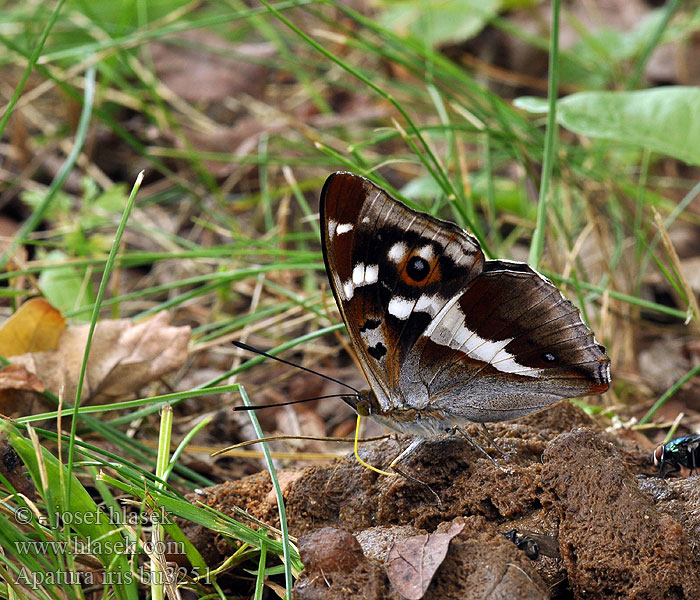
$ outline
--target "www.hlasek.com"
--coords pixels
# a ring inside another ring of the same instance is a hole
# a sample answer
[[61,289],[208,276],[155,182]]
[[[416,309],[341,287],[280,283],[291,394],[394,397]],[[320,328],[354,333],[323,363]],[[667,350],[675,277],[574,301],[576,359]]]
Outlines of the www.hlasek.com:
[[165,570],[157,570],[153,571],[144,566],[135,571],[54,571],[32,571],[23,566],[15,577],[14,584],[23,584],[31,586],[35,589],[39,586],[50,585],[128,585],[135,582],[148,585],[153,584],[165,585],[176,584],[187,576],[195,579],[204,584],[209,584],[208,572],[201,576],[196,567],[187,568],[169,563]]
[[173,540],[161,541],[144,541],[137,544],[134,540],[116,539],[87,539],[73,538],[72,540],[46,541],[27,540],[15,543],[16,554],[44,555],[49,553],[64,554],[68,552],[78,555],[129,554],[135,554],[141,552],[147,554],[166,555],[185,554],[184,544]]
[[14,518],[17,523],[24,525],[35,521],[44,526],[61,523],[65,525],[96,525],[110,522],[117,526],[129,525],[134,526],[146,526],[158,524],[171,524],[172,521],[167,513],[145,513],[147,512],[125,514],[110,507],[105,510],[99,509],[92,511],[72,511],[56,512],[51,515],[35,515],[29,507],[18,507],[14,513]]

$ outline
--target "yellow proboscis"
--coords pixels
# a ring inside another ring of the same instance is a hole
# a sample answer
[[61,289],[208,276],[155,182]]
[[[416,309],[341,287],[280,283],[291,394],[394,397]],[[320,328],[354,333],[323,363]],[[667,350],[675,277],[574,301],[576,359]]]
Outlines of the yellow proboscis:
[[357,460],[360,464],[369,469],[379,474],[392,477],[396,475],[395,473],[384,471],[373,466],[367,463],[359,457],[358,450],[358,441],[360,428],[360,424],[362,415],[358,413],[357,417],[357,421],[355,434],[354,441],[354,453]]

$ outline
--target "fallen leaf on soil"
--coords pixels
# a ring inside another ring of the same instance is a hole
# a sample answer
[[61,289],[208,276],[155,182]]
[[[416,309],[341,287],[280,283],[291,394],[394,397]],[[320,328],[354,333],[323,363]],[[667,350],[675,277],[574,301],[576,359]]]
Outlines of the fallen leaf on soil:
[[27,301],[11,316],[4,323],[0,329],[0,355],[7,357],[33,352],[47,351],[56,349],[61,334],[65,327],[65,318],[43,298],[34,298]]
[[[235,44],[209,31],[201,29],[181,32],[151,45],[151,57],[158,79],[167,89],[166,96],[189,117],[179,128],[184,137],[177,136],[173,143],[184,148],[207,152],[225,152],[243,156],[255,151],[262,131],[270,132],[288,128],[288,124],[281,118],[274,128],[269,118],[262,122],[247,113],[250,99],[262,99],[272,71],[265,63],[273,58],[278,51],[272,43]],[[215,160],[208,160],[203,162],[208,170],[219,177],[229,176],[232,166]],[[181,102],[196,104],[205,113],[201,116]]]
[[685,346],[688,340],[679,336],[661,335],[638,350],[638,362],[640,371],[643,375],[645,383],[658,393],[666,390],[685,374],[692,367],[685,353]]
[[396,590],[408,600],[420,600],[424,595],[436,571],[445,558],[451,540],[464,530],[464,523],[454,522],[446,533],[421,534],[396,541],[390,551],[386,569],[389,580]]
[[34,391],[40,393],[44,391],[45,387],[36,375],[20,365],[11,364],[0,369],[0,394],[5,390],[13,390]]
[[[145,321],[133,324],[128,319],[106,320],[97,323],[93,336],[82,396],[83,402],[90,401],[98,403],[107,402],[116,398],[134,394],[139,388],[182,366],[186,359],[190,328],[170,326],[167,312],[163,311]],[[50,352],[36,352],[14,357],[12,361],[14,365],[21,365],[37,375],[44,384],[56,394],[64,386],[64,397],[71,401],[75,396],[78,377],[86,344],[89,326],[81,325],[67,328],[61,336],[57,350]]]
[[700,341],[696,340],[692,340],[687,342],[685,348],[689,355],[695,355],[696,357],[700,357]]
[[0,413],[9,417],[18,417],[39,412],[50,409],[50,404],[40,394],[45,390],[45,386],[36,375],[20,365],[7,365],[0,370]]

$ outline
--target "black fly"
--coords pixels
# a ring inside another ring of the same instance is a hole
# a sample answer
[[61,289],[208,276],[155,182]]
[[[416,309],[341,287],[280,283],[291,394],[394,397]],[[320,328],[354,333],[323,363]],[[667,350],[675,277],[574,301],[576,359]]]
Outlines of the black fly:
[[560,558],[557,539],[554,536],[527,531],[520,531],[516,529],[499,532],[508,540],[513,543],[532,560],[536,560],[542,555],[554,558]]
[[[677,438],[656,448],[653,454],[654,465],[659,467],[659,476],[663,478],[670,474],[677,472],[683,467],[689,469],[691,475],[700,469],[700,435],[690,435]],[[666,465],[672,467],[664,472]]]

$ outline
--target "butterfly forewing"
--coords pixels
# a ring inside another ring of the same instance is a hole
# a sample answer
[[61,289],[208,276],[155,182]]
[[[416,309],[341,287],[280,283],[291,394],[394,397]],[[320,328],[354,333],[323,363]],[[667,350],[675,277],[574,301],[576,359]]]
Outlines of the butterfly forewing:
[[521,262],[486,260],[475,238],[455,225],[408,208],[368,180],[349,173],[337,173],[328,177],[321,196],[321,215],[324,260],[336,301],[365,374],[379,402],[384,423],[399,429],[411,429],[410,421],[423,418],[445,423],[445,429],[459,421],[496,421],[515,418],[545,407],[561,399],[605,391],[609,384],[609,360],[574,307],[549,280]]
[[484,257],[475,239],[456,226],[410,209],[392,198],[368,180],[348,173],[336,173],[327,180],[322,193],[321,206],[324,258],[334,294],[355,349],[371,385],[384,409],[396,408],[399,373],[405,357],[433,318],[453,296],[481,271]]

